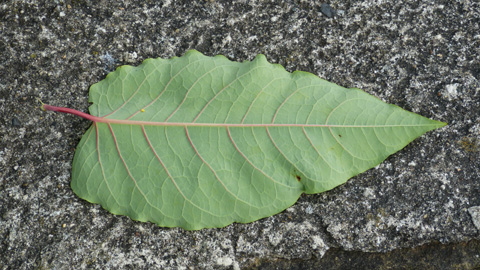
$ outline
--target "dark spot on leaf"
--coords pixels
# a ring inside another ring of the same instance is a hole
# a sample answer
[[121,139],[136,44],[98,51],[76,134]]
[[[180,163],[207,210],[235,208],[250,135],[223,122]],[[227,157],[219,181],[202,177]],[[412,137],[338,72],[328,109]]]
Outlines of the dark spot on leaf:
[[340,134],[337,135],[340,137],[342,137],[342,135]]
[[296,177],[297,181],[301,181],[301,177],[298,175],[294,176]]

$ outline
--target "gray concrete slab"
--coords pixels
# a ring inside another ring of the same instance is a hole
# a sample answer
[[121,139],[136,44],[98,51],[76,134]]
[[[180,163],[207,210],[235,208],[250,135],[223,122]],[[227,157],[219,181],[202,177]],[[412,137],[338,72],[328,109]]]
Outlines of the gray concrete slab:
[[[368,269],[391,269],[400,253],[422,265],[425,250],[435,250],[432,256],[446,268],[467,269],[480,265],[478,217],[480,202],[480,77],[480,7],[477,1],[464,0],[452,1],[330,1],[330,12],[317,1],[170,1],[69,1],[8,1],[0,4],[0,184],[0,268],[5,269],[263,269],[311,269],[340,267],[350,260],[368,260]],[[345,184],[326,193],[302,196],[297,203],[280,214],[249,224],[234,224],[225,228],[195,231],[161,228],[154,224],[135,222],[126,217],[116,216],[75,196],[69,186],[72,158],[77,144],[90,123],[74,116],[41,112],[36,97],[52,105],[65,106],[84,111],[88,109],[88,87],[122,64],[139,65],[145,58],[181,56],[189,49],[196,49],[207,55],[222,54],[235,61],[244,61],[262,52],[272,62],[282,64],[289,71],[300,70],[307,71],[345,87],[357,87],[385,101],[430,118],[447,122],[448,126],[422,136],[375,168],[353,178]],[[444,252],[453,246],[453,250],[466,250],[447,261]]]

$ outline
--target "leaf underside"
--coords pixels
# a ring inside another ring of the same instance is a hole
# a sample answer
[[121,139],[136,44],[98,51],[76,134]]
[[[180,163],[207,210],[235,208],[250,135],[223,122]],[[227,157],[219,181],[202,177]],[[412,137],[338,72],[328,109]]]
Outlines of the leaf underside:
[[[74,159],[71,184],[76,195],[90,202],[98,203],[114,214],[125,215],[135,220],[154,222],[160,226],[179,227],[190,230],[212,227],[222,227],[235,222],[246,223],[278,213],[295,203],[302,193],[317,193],[329,190],[345,182],[353,176],[377,165],[420,135],[445,125],[385,103],[361,90],[344,88],[305,72],[288,73],[281,65],[270,64],[262,54],[250,62],[233,62],[222,56],[208,57],[196,51],[188,51],[184,57],[168,59],[147,59],[139,67],[123,66],[90,88],[90,114],[102,118],[103,122],[94,122],[79,143]],[[125,120],[120,123],[110,123],[110,119]]]

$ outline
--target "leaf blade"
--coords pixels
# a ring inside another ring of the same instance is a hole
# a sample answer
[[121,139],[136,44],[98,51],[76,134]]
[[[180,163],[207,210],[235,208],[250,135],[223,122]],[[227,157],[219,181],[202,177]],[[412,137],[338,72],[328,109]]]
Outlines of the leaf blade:
[[234,222],[249,222],[280,212],[295,202],[302,193],[316,193],[331,189],[359,173],[373,167],[423,133],[444,125],[385,103],[357,89],[344,88],[304,72],[287,73],[281,66],[269,64],[262,54],[250,62],[239,63],[230,61],[224,57],[207,57],[193,50],[181,58],[147,60],[139,67],[123,66],[90,88],[90,113],[98,119],[82,138],[75,155],[72,176],[72,188],[77,195],[91,202],[98,203],[113,213],[126,215],[136,220],[154,222],[161,226],[197,229],[208,227],[222,227]]

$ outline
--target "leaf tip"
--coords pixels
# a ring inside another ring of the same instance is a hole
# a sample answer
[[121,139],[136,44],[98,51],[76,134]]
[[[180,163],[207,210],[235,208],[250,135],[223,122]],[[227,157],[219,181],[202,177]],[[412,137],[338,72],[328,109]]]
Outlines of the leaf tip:
[[435,124],[435,129],[441,128],[448,125],[448,123],[446,122],[434,120],[430,120],[433,121]]

